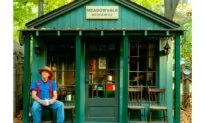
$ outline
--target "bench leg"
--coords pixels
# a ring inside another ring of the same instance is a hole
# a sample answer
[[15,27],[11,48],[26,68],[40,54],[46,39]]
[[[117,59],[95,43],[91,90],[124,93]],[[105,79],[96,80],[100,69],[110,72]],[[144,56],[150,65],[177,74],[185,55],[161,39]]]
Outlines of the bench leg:
[[130,114],[131,116],[130,110],[128,110],[129,114],[129,122],[130,120]]
[[139,113],[140,117],[140,121],[142,121],[141,109],[140,111],[140,115]]
[[150,109],[149,118],[150,116],[149,120],[151,123],[152,119],[151,121],[152,117],[152,113]]
[[168,117],[167,110],[163,110],[163,114],[164,122],[168,122]]
[[72,109],[72,123],[74,123],[74,109]]
[[146,122],[146,110],[144,108],[144,119]]
[[166,122],[165,114],[165,110],[162,110],[163,114],[164,122]]

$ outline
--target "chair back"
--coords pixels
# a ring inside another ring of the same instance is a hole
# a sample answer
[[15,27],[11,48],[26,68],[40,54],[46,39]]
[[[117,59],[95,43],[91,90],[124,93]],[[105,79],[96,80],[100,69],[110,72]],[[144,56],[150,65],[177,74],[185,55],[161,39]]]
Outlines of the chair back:
[[141,104],[142,98],[142,86],[129,86],[128,92],[129,96],[128,94],[129,99],[128,103],[133,104]]
[[166,105],[166,89],[164,88],[152,88],[148,87],[148,92],[149,100],[150,104],[162,105]]

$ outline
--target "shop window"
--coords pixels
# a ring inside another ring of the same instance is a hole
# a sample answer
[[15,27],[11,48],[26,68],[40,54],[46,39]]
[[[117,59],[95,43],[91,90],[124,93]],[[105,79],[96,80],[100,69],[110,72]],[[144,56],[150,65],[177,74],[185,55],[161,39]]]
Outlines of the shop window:
[[66,104],[74,104],[75,98],[75,42],[73,41],[67,41],[63,42],[63,41],[60,43],[56,41],[49,44],[47,52],[47,63],[51,68],[54,73],[54,78],[53,78],[57,83],[59,89],[58,92],[58,99],[62,101]]
[[129,43],[129,86],[143,86],[143,100],[148,101],[148,95],[147,88],[150,87],[155,87],[156,85],[156,47],[156,43],[154,42],[144,41],[133,41]]

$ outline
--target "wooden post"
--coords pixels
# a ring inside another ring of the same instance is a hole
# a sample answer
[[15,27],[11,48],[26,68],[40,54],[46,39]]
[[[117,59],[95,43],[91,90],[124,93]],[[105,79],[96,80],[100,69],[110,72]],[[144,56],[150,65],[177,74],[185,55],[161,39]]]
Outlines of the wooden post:
[[28,35],[25,37],[24,52],[24,75],[23,90],[23,123],[29,123],[29,105],[30,107],[29,102],[29,94],[30,94],[29,90],[30,80],[31,82],[30,77],[30,35]]
[[128,80],[129,82],[128,77],[128,53],[129,47],[128,36],[125,34],[123,37],[123,121],[121,122],[126,123],[128,123]]
[[83,44],[79,35],[77,35],[76,38],[76,54],[75,58],[76,56],[75,67],[76,71],[75,72],[75,79],[76,85],[75,90],[76,94],[75,107],[75,122],[78,123],[83,123],[85,120],[84,112],[86,111],[84,111],[85,105],[84,106],[85,98],[85,93],[84,95],[85,89],[85,67],[84,63],[85,65],[84,50],[84,42]]
[[120,81],[119,86],[119,122],[122,123],[123,123],[123,103],[124,105],[123,100],[123,91],[124,93],[123,88],[123,52],[124,54],[123,45],[123,41],[124,40],[120,41],[120,61],[119,68],[120,72],[118,73],[120,73],[119,78],[119,83]]
[[180,35],[176,35],[175,40],[175,116],[174,114],[175,123],[180,123]]

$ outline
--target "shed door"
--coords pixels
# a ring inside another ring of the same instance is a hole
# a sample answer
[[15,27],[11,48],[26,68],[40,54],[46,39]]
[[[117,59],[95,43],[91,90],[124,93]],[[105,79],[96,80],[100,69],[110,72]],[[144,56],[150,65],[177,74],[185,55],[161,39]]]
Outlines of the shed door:
[[86,42],[86,70],[86,77],[87,81],[86,85],[85,108],[85,116],[86,121],[103,122],[114,122],[118,121],[118,66],[118,57],[117,57],[119,53],[117,49],[117,44],[113,42],[108,42],[100,41],[96,39],[94,42],[90,41]]

